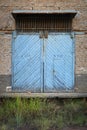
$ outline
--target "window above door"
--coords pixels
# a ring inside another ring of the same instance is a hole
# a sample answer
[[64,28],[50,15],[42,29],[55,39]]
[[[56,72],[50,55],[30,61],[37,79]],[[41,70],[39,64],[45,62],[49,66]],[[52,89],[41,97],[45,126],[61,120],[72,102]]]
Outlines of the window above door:
[[44,31],[55,32],[71,32],[72,30],[72,20],[74,16],[75,16],[77,12],[73,10],[70,10],[66,11],[68,10],[63,11],[61,10],[57,11],[59,10],[55,11],[34,11],[20,10],[16,10],[12,12],[13,17],[14,15],[16,26],[16,30],[19,32],[37,32],[42,31],[46,30]]

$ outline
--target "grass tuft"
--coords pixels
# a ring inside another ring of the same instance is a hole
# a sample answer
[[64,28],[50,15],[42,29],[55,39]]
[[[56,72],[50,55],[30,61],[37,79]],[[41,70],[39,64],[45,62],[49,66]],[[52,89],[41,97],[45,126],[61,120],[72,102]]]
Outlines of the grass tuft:
[[19,128],[21,128],[25,126],[28,126],[30,130],[33,128],[34,128],[38,130],[46,130],[55,129],[53,130],[59,129],[61,130],[63,127],[68,126],[83,126],[87,125],[87,101],[83,99],[49,99],[51,100],[45,99],[41,99],[37,98],[33,99],[34,98],[28,99],[22,98],[16,97],[18,98],[10,99],[3,99],[0,103],[0,130],[15,130]]

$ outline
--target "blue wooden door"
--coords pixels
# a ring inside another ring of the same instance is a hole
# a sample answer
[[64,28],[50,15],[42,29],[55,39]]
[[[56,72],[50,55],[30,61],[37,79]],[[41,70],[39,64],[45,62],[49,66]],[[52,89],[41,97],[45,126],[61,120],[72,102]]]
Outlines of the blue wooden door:
[[48,38],[49,39],[45,40],[45,45],[46,43],[45,48],[46,48],[45,51],[44,73],[44,91],[47,92],[56,92],[60,90],[69,90],[73,89],[74,83],[74,45],[73,40],[69,34],[59,34],[55,33],[57,34],[50,34],[49,33]]
[[74,47],[73,40],[69,34],[59,34],[55,33],[55,34],[50,33],[48,36],[48,38],[40,38],[38,33],[33,33],[35,34],[31,34],[23,35],[21,34],[16,37],[13,43],[12,53],[13,51],[12,60],[12,65],[13,63],[12,72],[12,83],[13,89],[18,91],[18,90],[22,91],[26,90],[32,92],[57,92],[60,90],[69,90],[73,89],[74,83]]
[[18,90],[22,91],[27,90],[31,92],[40,92],[41,90],[41,68],[40,70],[41,62],[41,49],[39,35],[37,34],[30,34],[26,35],[18,35],[14,41],[13,44],[13,56],[12,54],[13,63],[12,74],[13,72],[12,80],[13,84],[12,82],[13,89],[18,91]]

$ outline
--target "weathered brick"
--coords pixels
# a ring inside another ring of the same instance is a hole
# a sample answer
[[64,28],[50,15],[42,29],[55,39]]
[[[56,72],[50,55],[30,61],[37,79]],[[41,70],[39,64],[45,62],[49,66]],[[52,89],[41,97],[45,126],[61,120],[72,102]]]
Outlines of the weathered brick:
[[7,35],[3,34],[4,35],[0,35],[0,75],[4,75],[7,74],[5,75],[11,74],[11,35]]
[[24,10],[22,9],[31,10],[56,10],[60,9],[61,10],[75,10],[79,11],[77,15],[76,16],[76,17],[73,22],[73,29],[76,30],[87,30],[87,2],[86,0],[82,1],[84,0],[77,0],[79,1],[74,0],[70,1],[72,0],[47,0],[49,1],[45,0],[41,1],[42,0],[5,0],[3,1],[1,0],[0,3],[0,30],[3,29],[1,30],[12,29],[13,31],[14,27],[14,21],[12,17],[11,18],[11,14],[12,10],[17,9]]
[[87,74],[87,35],[76,35],[76,40],[75,44],[76,50],[75,48],[76,58],[76,73],[79,74],[79,73],[84,74],[82,73]]
[[[12,35],[7,33],[12,33],[13,30],[15,30],[15,21],[11,14],[12,11],[15,10],[74,10],[79,11],[73,20],[73,24],[72,25],[73,31],[76,31],[84,33],[85,34],[75,35],[75,59],[76,63],[75,65],[76,83],[77,91],[80,92],[87,92],[87,79],[86,81],[87,75],[87,0],[48,0],[0,0],[0,77],[1,75],[0,82],[0,90],[1,92],[1,88],[4,92],[5,90],[6,85],[10,85],[11,65],[11,55],[12,55],[11,51],[11,47]],[[3,86],[3,90],[2,88]]]

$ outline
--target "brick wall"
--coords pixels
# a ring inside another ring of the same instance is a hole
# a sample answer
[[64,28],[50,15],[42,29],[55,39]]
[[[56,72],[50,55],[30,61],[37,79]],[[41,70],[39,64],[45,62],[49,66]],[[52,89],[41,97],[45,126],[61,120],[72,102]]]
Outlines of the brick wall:
[[76,86],[78,91],[80,92],[84,91],[85,93],[87,90],[87,34],[83,35],[76,35],[76,40],[75,44],[76,48],[75,46],[76,60]]
[[6,86],[10,86],[11,85],[11,81],[10,83],[11,79],[10,76],[11,78],[10,74],[11,76],[11,36],[12,38],[11,34],[6,34],[2,33],[1,35],[0,33],[0,92],[7,90],[6,89],[5,90]]
[[73,29],[76,30],[83,30],[87,31],[87,20],[86,22],[87,18],[87,0],[77,0],[79,1],[73,0],[72,1],[70,0],[43,0],[44,1],[40,0],[0,0],[0,30],[10,30],[14,29],[14,20],[11,15],[12,10],[20,9],[21,10],[74,10],[72,9],[79,11],[75,18],[73,22]]
[[0,91],[5,91],[5,87],[11,85],[11,46],[12,36],[12,32],[15,28],[15,21],[11,14],[12,11],[17,9],[20,10],[74,10],[79,11],[73,20],[73,30],[76,32],[80,32],[84,34],[81,34],[75,35],[75,49],[76,63],[75,67],[76,81],[76,91],[83,92],[87,92],[87,0],[65,0],[0,0]]

